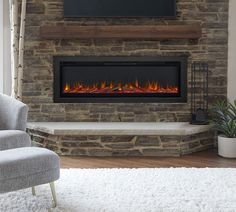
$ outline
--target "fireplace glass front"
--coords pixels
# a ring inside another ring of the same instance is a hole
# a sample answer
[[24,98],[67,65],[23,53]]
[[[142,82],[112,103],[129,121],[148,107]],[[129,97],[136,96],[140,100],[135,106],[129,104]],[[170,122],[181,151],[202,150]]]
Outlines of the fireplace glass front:
[[60,57],[54,57],[54,98],[55,102],[182,102],[186,101],[186,76],[187,78],[186,58],[182,57],[149,57],[147,58],[139,57]]

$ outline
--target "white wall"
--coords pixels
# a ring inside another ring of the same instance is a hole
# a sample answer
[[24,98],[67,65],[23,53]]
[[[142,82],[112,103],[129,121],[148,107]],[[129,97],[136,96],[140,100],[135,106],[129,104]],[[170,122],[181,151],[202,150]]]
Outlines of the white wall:
[[3,71],[4,75],[3,92],[6,94],[10,95],[11,93],[11,65],[10,60],[11,62],[10,47],[10,26],[9,11],[9,7],[8,0],[3,0],[3,30],[4,42],[3,47],[4,51],[3,58]]
[[5,0],[0,0],[0,93],[4,92],[3,91],[3,47],[2,49],[3,45],[3,1]]
[[8,1],[4,0],[0,0],[0,92],[2,93],[9,94],[10,96],[11,90],[11,76],[10,57],[10,27],[9,12],[9,8]]
[[236,0],[230,0],[229,11],[229,53],[228,58],[229,56],[228,63],[228,97],[231,101],[236,99]]

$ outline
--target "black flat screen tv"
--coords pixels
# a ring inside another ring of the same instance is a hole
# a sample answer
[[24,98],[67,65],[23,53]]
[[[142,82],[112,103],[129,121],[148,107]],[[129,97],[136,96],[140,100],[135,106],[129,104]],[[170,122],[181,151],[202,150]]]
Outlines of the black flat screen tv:
[[67,17],[159,17],[174,18],[176,15],[176,0],[64,0],[64,16]]

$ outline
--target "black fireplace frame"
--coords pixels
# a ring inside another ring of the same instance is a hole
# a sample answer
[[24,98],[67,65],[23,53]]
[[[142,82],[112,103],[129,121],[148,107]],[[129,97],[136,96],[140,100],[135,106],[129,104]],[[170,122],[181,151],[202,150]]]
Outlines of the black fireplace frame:
[[[106,57],[100,56],[53,56],[54,80],[54,102],[57,103],[187,103],[187,89],[188,85],[187,81],[188,65],[188,60],[187,56],[151,56],[153,57],[145,56],[132,57],[126,56],[110,56]],[[128,62],[132,63],[145,62],[176,62],[180,63],[181,68],[180,69],[180,88],[181,92],[179,97],[114,97],[61,97],[61,64],[64,62],[102,62],[106,63],[113,62]]]

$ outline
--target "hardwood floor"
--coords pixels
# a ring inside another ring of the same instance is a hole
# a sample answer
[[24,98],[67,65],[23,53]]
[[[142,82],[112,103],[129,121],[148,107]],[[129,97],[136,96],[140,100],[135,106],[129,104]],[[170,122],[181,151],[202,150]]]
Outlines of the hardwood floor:
[[236,168],[236,159],[228,159],[222,158],[218,156],[216,150],[209,150],[177,158],[169,157],[81,157],[61,157],[61,167],[64,168],[156,168],[177,167],[195,167],[200,168],[209,167],[232,168]]

